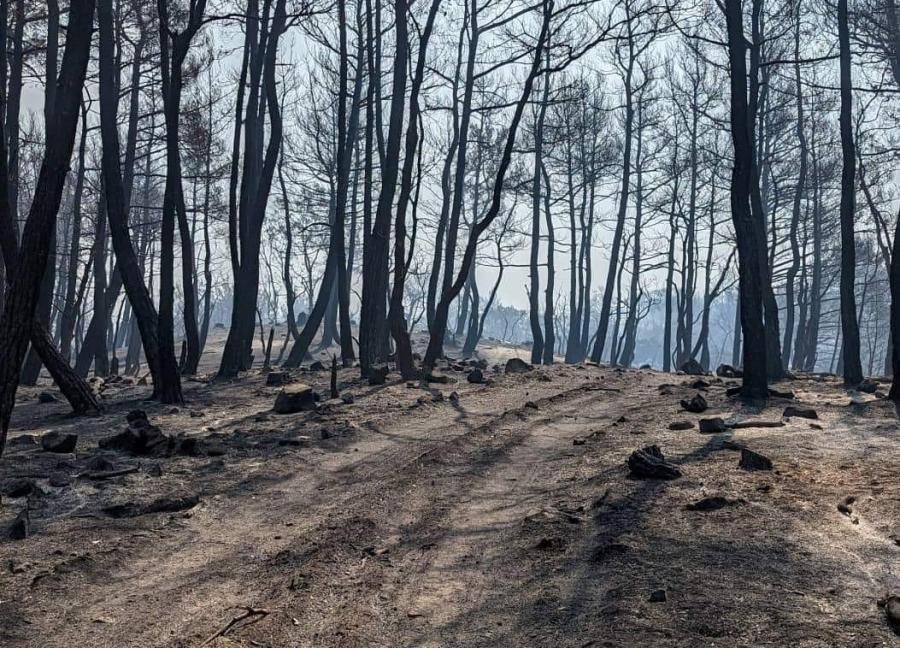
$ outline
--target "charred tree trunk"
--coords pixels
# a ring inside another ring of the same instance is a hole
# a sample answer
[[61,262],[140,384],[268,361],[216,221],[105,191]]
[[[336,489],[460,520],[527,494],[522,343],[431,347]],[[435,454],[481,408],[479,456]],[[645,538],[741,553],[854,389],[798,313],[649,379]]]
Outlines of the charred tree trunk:
[[785,299],[786,311],[784,333],[784,341],[782,347],[782,365],[786,367],[790,366],[794,331],[795,305],[795,286],[801,263],[801,258],[798,232],[801,216],[801,208],[806,186],[806,178],[808,162],[808,150],[804,126],[803,89],[800,68],[800,32],[801,26],[800,5],[798,2],[794,41],[794,68],[797,109],[797,118],[796,131],[799,144],[799,173],[793,201],[792,218],[790,228],[791,264],[787,273]]
[[161,343],[159,331],[159,317],[146,284],[134,250],[127,223],[128,205],[121,175],[117,118],[118,93],[115,78],[117,72],[113,52],[113,16],[111,0],[98,0],[98,20],[100,36],[100,84],[101,132],[103,144],[102,160],[109,227],[121,277],[141,334],[142,343],[153,380],[153,396],[165,403],[182,403],[181,385],[173,345]]
[[542,28],[537,40],[534,57],[521,94],[516,104],[494,181],[491,203],[484,217],[473,226],[456,279],[451,284],[442,294],[436,307],[434,320],[423,364],[426,371],[431,371],[442,352],[450,305],[462,289],[468,276],[478,243],[478,238],[490,225],[499,213],[502,200],[504,182],[511,160],[519,125],[526,106],[530,99],[535,80],[539,73],[543,56],[543,50],[547,41],[553,8],[553,0],[544,0]]
[[540,364],[543,358],[544,340],[540,318],[539,291],[540,285],[539,266],[541,197],[543,158],[543,132],[549,93],[549,78],[544,78],[543,83],[543,92],[535,122],[534,137],[534,170],[532,182],[532,208],[530,254],[529,269],[530,273],[529,284],[529,316],[532,335],[532,343],[531,358],[532,364]]
[[35,189],[35,196],[24,228],[16,266],[9,285],[0,326],[0,454],[4,449],[19,380],[19,374],[29,342],[35,329],[34,321],[41,281],[47,261],[65,181],[74,146],[79,110],[90,50],[94,4],[92,0],[73,0],[70,5],[67,43],[57,84],[53,121],[48,127],[44,157]]
[[852,83],[847,0],[838,0],[837,6],[840,53],[840,126],[843,166],[842,170],[840,207],[841,249],[840,308],[841,317],[843,368],[844,383],[851,386],[859,384],[863,378],[860,357],[860,343],[855,298],[855,272],[856,260],[854,227],[856,162],[852,123]]
[[727,0],[723,6],[727,25],[731,107],[730,112],[731,131],[734,153],[734,163],[731,182],[731,211],[738,245],[741,318],[744,341],[742,394],[747,397],[766,398],[768,394],[767,379],[766,331],[763,318],[762,287],[760,283],[762,275],[760,247],[764,245],[764,240],[759,239],[750,204],[753,156],[747,93],[746,42],[743,29],[742,0]]

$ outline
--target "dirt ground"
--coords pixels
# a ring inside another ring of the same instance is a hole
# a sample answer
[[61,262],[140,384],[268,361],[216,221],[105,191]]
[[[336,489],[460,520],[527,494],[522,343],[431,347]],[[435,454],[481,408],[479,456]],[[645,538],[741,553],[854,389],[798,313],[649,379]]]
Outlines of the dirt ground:
[[[319,410],[279,416],[271,410],[277,391],[258,370],[231,382],[186,382],[186,405],[177,409],[146,401],[149,387],[120,381],[101,384],[105,410],[99,418],[71,419],[64,403],[37,403],[38,388],[22,388],[7,455],[0,462],[0,485],[31,479],[32,494],[2,498],[0,536],[27,505],[33,534],[24,540],[0,540],[0,645],[12,647],[463,646],[710,646],[872,647],[900,645],[877,600],[900,591],[900,429],[893,407],[870,395],[848,394],[834,378],[805,377],[778,385],[797,399],[772,398],[764,409],[725,396],[728,382],[708,377],[709,412],[699,415],[682,412],[678,400],[695,395],[692,377],[603,367],[558,365],[512,376],[486,369],[490,384],[468,384],[465,372],[443,366],[449,384],[408,385],[392,374],[384,386],[367,386],[352,368],[340,371],[341,393],[353,402],[327,401],[329,371],[296,370],[295,377],[324,394]],[[98,441],[125,428],[125,413],[140,407],[164,433],[199,438],[196,456],[138,457],[98,449]],[[719,434],[669,430],[669,423],[715,416],[733,420],[781,421],[786,405],[814,407],[820,419],[788,418],[783,427],[731,429]],[[683,474],[670,481],[631,479],[625,461],[633,450],[655,443]],[[27,437],[52,431],[78,433],[75,453],[47,453]],[[774,471],[738,469],[741,445],[770,457]],[[690,510],[687,506],[712,495],[727,498],[718,510]],[[493,348],[486,351],[491,365],[524,350]]]

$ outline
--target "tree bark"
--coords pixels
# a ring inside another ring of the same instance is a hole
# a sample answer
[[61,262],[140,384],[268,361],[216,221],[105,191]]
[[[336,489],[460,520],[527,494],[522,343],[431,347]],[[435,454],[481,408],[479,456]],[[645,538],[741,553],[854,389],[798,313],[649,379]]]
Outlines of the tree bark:
[[849,386],[858,385],[863,378],[860,356],[860,343],[855,298],[855,267],[856,263],[854,226],[856,162],[852,123],[852,83],[847,0],[838,0],[837,6],[840,55],[840,129],[843,166],[842,170],[840,207],[841,257],[840,300],[844,383]]
[[53,122],[48,126],[44,157],[35,189],[35,195],[23,232],[19,257],[9,285],[0,326],[0,454],[4,449],[19,380],[19,374],[29,340],[34,332],[34,316],[39,295],[40,283],[48,258],[50,245],[73,148],[90,49],[94,5],[93,0],[72,0],[69,12],[68,37],[57,86]]
[[727,25],[731,104],[730,113],[734,160],[731,183],[731,210],[738,246],[741,319],[744,341],[742,395],[753,398],[766,398],[768,394],[767,377],[766,333],[763,318],[762,289],[760,282],[762,275],[760,247],[765,243],[758,238],[750,203],[753,156],[747,93],[746,42],[743,30],[742,0],[726,0],[723,6]]

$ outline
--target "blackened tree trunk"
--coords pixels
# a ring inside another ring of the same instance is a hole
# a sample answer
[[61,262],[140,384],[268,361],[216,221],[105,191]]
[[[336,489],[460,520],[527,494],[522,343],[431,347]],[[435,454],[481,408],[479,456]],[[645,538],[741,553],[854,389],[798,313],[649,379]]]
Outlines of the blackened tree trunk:
[[73,150],[80,105],[90,50],[94,4],[93,0],[73,0],[70,5],[67,43],[57,84],[55,109],[52,123],[48,126],[44,157],[35,189],[35,195],[22,235],[19,257],[9,285],[0,326],[0,454],[4,449],[19,380],[19,374],[34,328],[34,316],[38,300],[41,280],[46,264],[67,173]]
[[398,41],[392,78],[391,104],[384,166],[382,170],[382,182],[372,228],[364,248],[362,300],[360,319],[360,363],[362,375],[367,375],[371,367],[386,360],[388,326],[386,297],[388,289],[390,224],[399,168],[405,104],[408,53],[407,40],[407,5],[405,0],[395,0],[395,30]]
[[543,132],[549,93],[549,78],[544,78],[543,83],[543,90],[542,97],[535,120],[534,137],[534,168],[532,180],[532,193],[531,197],[532,207],[530,252],[529,267],[529,316],[532,335],[532,341],[531,360],[533,364],[541,363],[543,356],[544,338],[541,326],[540,315],[539,289],[540,285],[539,266],[541,195],[542,179],[541,170],[543,166]]
[[863,378],[860,357],[860,345],[855,296],[855,267],[856,263],[854,226],[856,162],[852,122],[852,83],[847,0],[838,0],[837,12],[840,52],[840,125],[842,157],[843,163],[841,185],[840,216],[841,232],[841,261],[840,300],[844,383],[851,386],[859,384]]
[[168,0],[158,0],[157,7],[160,24],[160,45],[163,106],[166,128],[166,180],[162,214],[163,248],[161,280],[160,319],[161,343],[168,344],[170,338],[174,346],[174,334],[169,293],[171,280],[170,255],[164,248],[177,216],[181,245],[182,290],[186,351],[182,372],[189,375],[196,373],[201,351],[196,298],[193,238],[187,215],[183,187],[179,132],[183,78],[183,66],[193,39],[202,23],[206,0],[190,0],[186,28],[177,32],[170,23]]
[[[230,235],[234,283],[231,325],[224,349],[218,374],[220,378],[230,378],[249,368],[254,331],[259,285],[261,237],[269,196],[282,141],[283,127],[276,77],[278,46],[280,38],[286,28],[286,1],[282,0],[264,0],[264,19],[248,21],[246,51],[249,76],[249,92],[244,121],[245,143],[243,172],[241,180],[239,205],[230,208]],[[270,127],[269,142],[263,150],[263,109],[267,110]],[[275,5],[270,28],[258,35],[252,23],[269,24],[268,17],[273,1]],[[232,164],[232,188],[237,184],[236,168],[239,151],[235,148]],[[249,5],[251,15],[259,16],[257,0],[252,0]],[[239,105],[244,97],[239,93]]]
[[544,184],[543,197],[545,222],[547,229],[547,241],[546,284],[544,292],[544,323],[545,337],[541,362],[547,365],[553,364],[556,343],[554,305],[555,293],[555,231],[551,203],[551,184],[550,177],[545,164],[542,164],[540,169]]
[[543,16],[541,31],[538,37],[533,60],[521,94],[516,104],[494,181],[491,203],[484,217],[473,225],[456,278],[451,284],[448,290],[443,291],[440,299],[436,306],[435,315],[423,364],[424,371],[430,371],[443,350],[443,341],[446,331],[450,305],[458,296],[466,281],[474,258],[480,235],[487,229],[499,213],[501,205],[506,175],[511,160],[519,125],[526,106],[530,99],[535,79],[539,74],[544,50],[548,37],[553,8],[553,0],[544,0],[542,8]]
[[159,317],[144,279],[131,239],[127,224],[128,204],[122,179],[117,118],[118,96],[116,78],[118,71],[114,57],[112,0],[98,0],[100,79],[101,134],[103,145],[102,164],[107,205],[107,214],[113,246],[118,260],[118,268],[139,329],[144,350],[153,380],[153,396],[165,403],[182,403],[181,384],[173,345],[162,344],[159,333]]
[[642,252],[641,237],[644,198],[643,193],[643,139],[644,115],[642,98],[637,111],[637,126],[635,158],[635,169],[636,181],[635,192],[633,245],[628,304],[628,309],[625,323],[624,338],[619,359],[619,363],[625,366],[631,366],[634,360],[635,354],[638,320],[638,310],[640,298],[640,288],[639,284]]
[[672,143],[672,159],[671,163],[672,193],[669,209],[668,218],[669,238],[667,247],[664,319],[663,346],[663,372],[671,372],[672,358],[672,330],[673,296],[675,265],[675,253],[677,233],[676,212],[678,198],[680,175],[678,161],[678,150],[679,140],[678,125],[676,121],[674,137]]
[[[637,55],[635,40],[634,26],[629,12],[626,27],[628,35],[626,40],[627,54],[623,80],[625,99],[624,142],[622,158],[622,171],[617,218],[611,246],[609,264],[594,345],[591,356],[592,362],[601,363],[607,336],[613,295],[616,287],[616,280],[623,234],[630,195],[632,136],[634,113],[632,78]],[[626,8],[630,9],[630,5],[626,3]]]
[[784,333],[784,340],[782,346],[782,363],[784,367],[791,366],[792,344],[794,333],[795,309],[795,286],[801,263],[800,247],[798,237],[798,229],[800,224],[802,203],[806,187],[806,179],[808,163],[808,150],[804,126],[803,90],[800,68],[800,38],[801,22],[800,3],[798,3],[794,38],[794,67],[797,114],[796,132],[799,144],[799,170],[797,184],[794,194],[790,232],[791,262],[787,274],[785,290],[785,303],[786,311]]
[[[45,85],[44,124],[51,124],[55,100],[55,87],[57,75],[59,25],[60,13],[58,0],[46,0],[47,16],[47,36],[45,60]],[[47,264],[42,282],[36,318],[45,329],[50,330],[52,314],[54,290],[58,263],[56,259],[56,233],[54,229],[50,250],[50,260]],[[27,355],[22,374],[22,384],[35,385],[40,374],[41,362],[36,350],[32,348]]]
[[767,260],[767,251],[765,231],[766,225],[766,206],[763,201],[760,186],[760,166],[767,162],[755,154],[756,130],[760,100],[760,86],[761,50],[764,40],[761,24],[764,0],[752,0],[751,6],[752,12],[751,16],[752,36],[750,43],[749,99],[748,104],[748,126],[751,145],[751,192],[750,197],[756,237],[761,242],[757,249],[760,256],[761,285],[766,335],[766,365],[769,379],[776,380],[784,376],[784,371],[781,361],[779,325],[779,310],[772,285],[771,268]]
[[[406,212],[412,194],[414,165],[419,147],[419,96],[424,77],[428,45],[441,0],[433,0],[419,44],[417,59],[410,94],[410,103],[403,164],[395,222],[394,265],[394,274],[390,300],[389,317],[390,331],[395,343],[397,364],[402,377],[407,380],[416,376],[408,327],[403,306],[404,289],[409,261],[406,248],[407,231],[406,222]],[[397,39],[398,47],[405,47],[408,40],[406,25],[401,29],[399,15],[397,21]],[[403,19],[404,23],[406,19],[405,13]]]
[[63,358],[67,361],[71,355],[76,316],[77,271],[81,240],[82,203],[84,191],[85,171],[85,159],[87,144],[87,110],[86,105],[82,104],[81,132],[78,157],[78,169],[74,188],[71,237],[69,249],[68,269],[66,276],[66,288],[64,298],[64,304],[59,326],[60,350]]
[[727,26],[730,73],[730,119],[734,156],[731,184],[731,208],[738,248],[741,319],[744,341],[742,394],[747,397],[767,398],[766,340],[760,280],[762,275],[760,247],[765,243],[758,238],[750,203],[752,175],[752,142],[750,136],[747,91],[746,44],[743,28],[742,0],[727,0],[723,5]]

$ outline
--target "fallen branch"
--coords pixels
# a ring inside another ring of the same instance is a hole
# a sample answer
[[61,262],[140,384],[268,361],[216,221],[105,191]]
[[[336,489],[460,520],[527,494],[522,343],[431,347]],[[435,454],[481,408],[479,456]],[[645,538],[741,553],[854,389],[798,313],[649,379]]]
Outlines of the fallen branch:
[[210,644],[216,639],[223,636],[243,621],[250,619],[243,627],[245,627],[257,622],[269,614],[269,610],[259,609],[255,609],[249,606],[241,606],[237,609],[244,609],[243,613],[233,618],[224,626],[202,643],[201,646],[205,646]]
[[98,481],[117,477],[137,472],[140,468],[140,466],[131,467],[117,470],[79,473],[76,478],[85,478]]
[[785,427],[785,422],[778,420],[767,421],[765,420],[750,420],[748,421],[742,421],[731,423],[727,423],[726,426],[732,429],[763,428],[774,428]]

